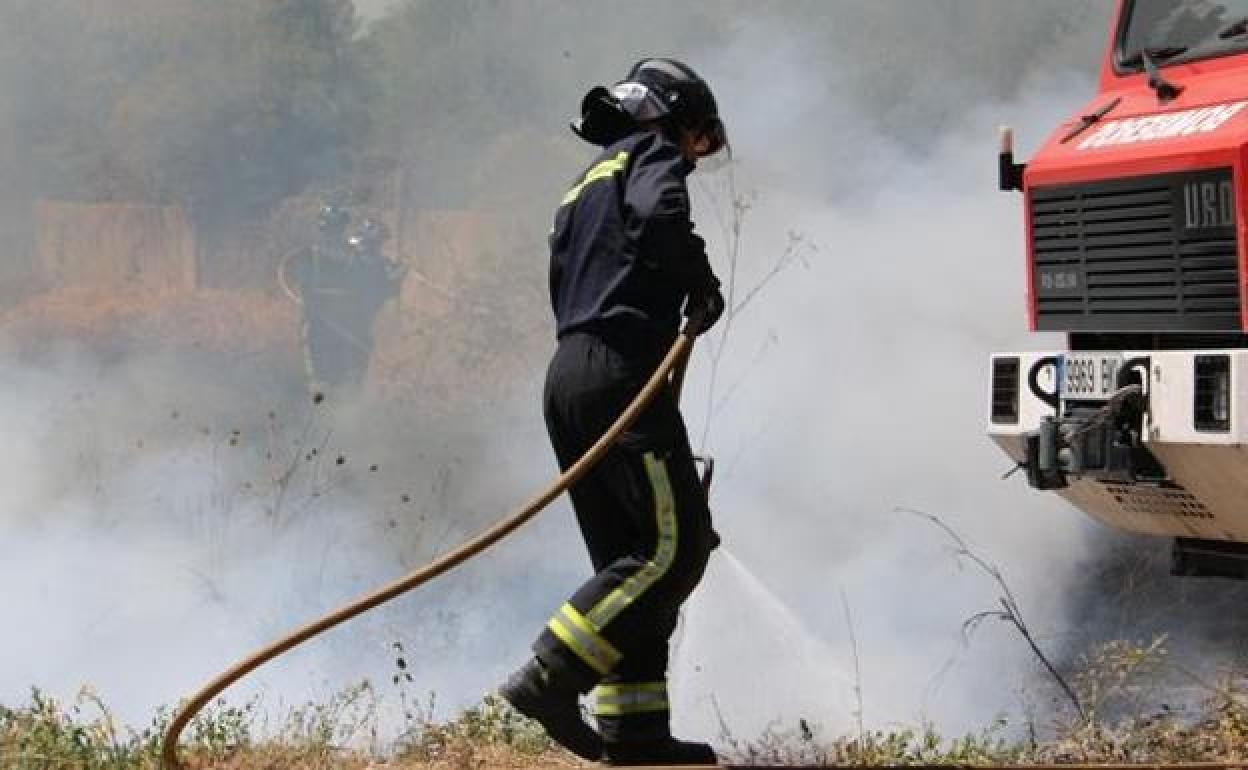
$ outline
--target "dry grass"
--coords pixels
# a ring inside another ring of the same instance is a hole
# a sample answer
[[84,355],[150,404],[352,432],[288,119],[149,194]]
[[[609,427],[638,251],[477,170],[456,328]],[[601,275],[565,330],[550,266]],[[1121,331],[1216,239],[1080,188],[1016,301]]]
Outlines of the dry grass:
[[[184,736],[181,753],[188,770],[362,770],[370,768],[459,770],[543,766],[578,767],[578,760],[554,747],[539,728],[492,697],[450,720],[437,722],[411,713],[401,736],[384,750],[377,745],[377,698],[371,686],[366,683],[348,689],[321,704],[309,703],[290,712],[279,725],[272,726],[254,701],[236,707],[218,701],[193,721]],[[145,729],[135,729],[120,725],[100,698],[87,688],[71,703],[63,704],[35,689],[28,704],[17,708],[0,707],[0,767],[10,770],[61,768],[68,770],[159,770],[161,739],[170,715],[163,709]]]
[[818,727],[801,722],[792,730],[772,730],[755,740],[743,741],[721,735],[721,750],[735,764],[842,766],[968,765],[1160,764],[1206,762],[1241,762],[1248,758],[1248,690],[1243,672],[1229,671],[1208,682],[1170,659],[1163,637],[1146,644],[1116,641],[1094,645],[1069,674],[1085,715],[1077,716],[1062,696],[1052,700],[1063,709],[1016,725],[1003,717],[976,733],[951,739],[941,735],[933,725],[887,731],[868,731],[860,737],[822,737]]
[[[772,730],[752,741],[721,734],[716,747],[735,764],[841,766],[966,765],[1241,762],[1248,758],[1248,692],[1241,692],[1242,678],[1229,672],[1215,682],[1203,682],[1169,662],[1163,639],[1141,645],[1117,642],[1097,646],[1086,655],[1072,677],[1087,714],[1081,719],[1053,713],[1045,724],[997,721],[977,733],[950,740],[930,725],[844,737],[822,735],[820,728],[802,721],[792,730]],[[378,698],[370,685],[361,683],[320,704],[305,704],[274,727],[252,702],[239,707],[217,703],[190,725],[182,752],[194,770],[425,770],[494,770],[556,766],[574,768],[586,764],[552,746],[541,730],[492,696],[450,720],[434,720],[418,706],[403,698],[406,726],[396,741],[380,747],[377,732]],[[85,690],[73,704],[61,705],[35,690],[29,703],[19,708],[0,708],[0,765],[7,769],[62,768],[73,770],[157,770],[161,735],[169,715],[163,710],[145,730],[120,727],[99,698]],[[1201,695],[1180,706],[1164,705],[1167,697],[1193,692],[1173,685],[1184,680]]]

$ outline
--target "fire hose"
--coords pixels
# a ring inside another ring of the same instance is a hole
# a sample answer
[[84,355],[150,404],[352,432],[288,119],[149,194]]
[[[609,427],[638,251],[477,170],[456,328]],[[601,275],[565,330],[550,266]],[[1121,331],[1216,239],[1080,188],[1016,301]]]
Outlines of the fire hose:
[[[166,730],[162,750],[162,766],[167,770],[183,770],[177,751],[180,735],[192,719],[210,702],[227,688],[260,666],[289,651],[300,644],[420,586],[478,555],[513,532],[547,507],[597,465],[621,436],[631,427],[664,388],[670,388],[678,401],[686,367],[702,322],[696,317],[690,319],[655,371],[633,400],[599,440],[578,460],[531,500],[494,525],[460,546],[411,573],[293,631],[240,661],[207,683],[180,708]],[[710,462],[704,483],[709,481]]]

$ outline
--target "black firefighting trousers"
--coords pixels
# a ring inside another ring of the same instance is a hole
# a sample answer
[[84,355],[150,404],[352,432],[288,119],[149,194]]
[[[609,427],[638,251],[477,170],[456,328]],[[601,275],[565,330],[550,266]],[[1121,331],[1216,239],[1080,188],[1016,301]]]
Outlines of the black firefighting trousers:
[[[585,693],[597,684],[595,713],[604,739],[609,742],[649,741],[669,737],[669,706],[666,683],[670,638],[677,624],[679,608],[699,582],[717,540],[678,407],[671,392],[665,390],[591,473],[569,491],[595,573],[555,614],[533,647],[536,653],[554,675]],[[546,424],[561,468],[568,468],[602,435],[636,395],[659,362],[662,351],[634,352],[590,334],[570,334],[561,341],[547,373],[544,402]]]

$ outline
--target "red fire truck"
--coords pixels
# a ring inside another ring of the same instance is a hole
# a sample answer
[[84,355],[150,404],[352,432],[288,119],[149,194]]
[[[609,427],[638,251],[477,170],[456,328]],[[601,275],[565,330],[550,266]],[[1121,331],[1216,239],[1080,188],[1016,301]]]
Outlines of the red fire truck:
[[1068,122],[1060,126],[1026,164],[1015,162],[1010,135],[1005,130],[1000,159],[1001,188],[1022,191],[1026,214],[1028,312],[1032,331],[1065,333],[1065,350],[993,354],[991,361],[991,436],[1020,466],[1033,488],[1053,491],[1106,525],[1133,532],[1173,538],[1175,574],[1248,578],[1248,0],[1120,0],[1095,97]]

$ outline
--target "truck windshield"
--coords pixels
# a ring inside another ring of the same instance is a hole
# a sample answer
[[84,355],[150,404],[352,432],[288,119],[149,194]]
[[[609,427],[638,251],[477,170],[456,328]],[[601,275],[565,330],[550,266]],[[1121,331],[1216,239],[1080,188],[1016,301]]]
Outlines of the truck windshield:
[[1248,50],[1248,0],[1134,0],[1127,4],[1127,17],[1123,25],[1119,59],[1120,66],[1130,69],[1141,69],[1140,51],[1164,52],[1165,63],[1176,63]]

